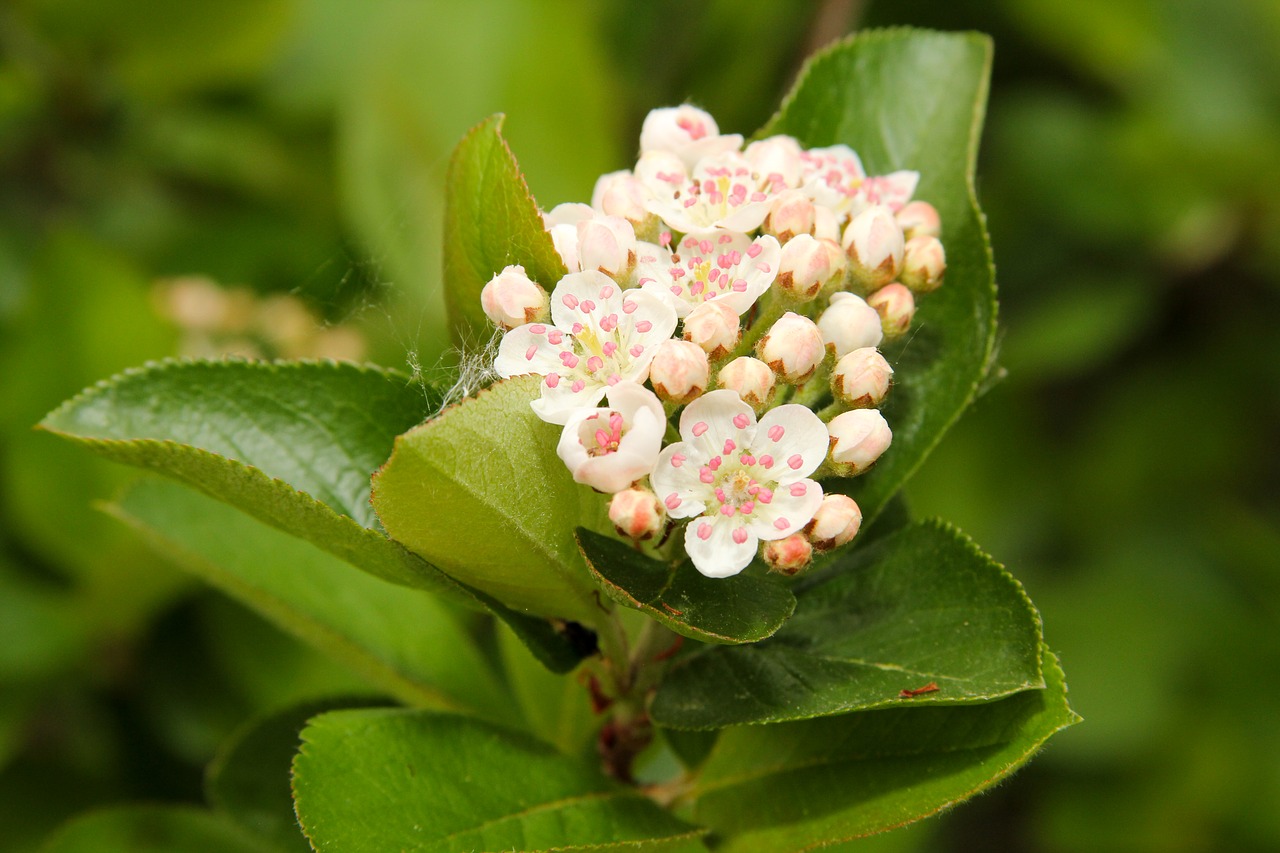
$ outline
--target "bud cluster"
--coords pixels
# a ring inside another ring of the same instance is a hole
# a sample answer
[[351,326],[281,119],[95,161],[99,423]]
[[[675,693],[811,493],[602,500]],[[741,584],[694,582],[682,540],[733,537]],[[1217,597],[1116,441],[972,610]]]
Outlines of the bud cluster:
[[[824,494],[819,477],[861,475],[887,450],[893,434],[879,409],[890,391],[894,370],[877,347],[909,330],[917,298],[939,287],[946,268],[938,213],[932,205],[912,198],[919,175],[908,170],[868,176],[854,150],[842,145],[806,150],[792,137],[776,136],[743,145],[741,135],[721,134],[712,116],[692,106],[653,110],[644,122],[636,167],[600,177],[590,204],[563,204],[544,214],[545,227],[569,274],[557,282],[533,282],[519,265],[500,270],[480,296],[486,315],[505,332],[494,366],[499,376],[542,375],[540,398],[531,404],[541,418],[564,427],[557,451],[577,481],[611,495],[609,515],[620,536],[639,542],[665,542],[675,523],[684,522],[683,547],[697,569],[712,578],[737,574],[759,554],[776,571],[791,575],[807,566],[815,553],[840,547],[855,537],[862,518],[856,502],[841,494]],[[673,426],[681,439],[666,439]]]

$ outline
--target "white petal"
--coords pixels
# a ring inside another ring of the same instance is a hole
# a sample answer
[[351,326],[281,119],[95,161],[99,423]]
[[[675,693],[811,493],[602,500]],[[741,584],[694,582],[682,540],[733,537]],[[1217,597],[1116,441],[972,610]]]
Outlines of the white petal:
[[612,279],[596,270],[568,274],[558,282],[551,295],[551,311],[554,324],[563,329],[571,331],[575,323],[580,323],[589,328],[598,328],[600,319],[613,314],[619,314],[622,306],[622,290]]
[[546,324],[526,324],[512,329],[505,334],[499,346],[499,352],[494,362],[494,368],[501,377],[506,378],[518,375],[535,374],[546,375],[563,370],[560,353],[572,352],[571,338],[561,332],[559,338],[563,344],[555,345],[549,341],[559,330]]
[[693,446],[698,458],[705,460],[724,455],[726,442],[731,440],[736,448],[751,447],[757,434],[755,414],[751,407],[734,391],[727,389],[719,389],[705,394],[690,403],[682,413],[680,421],[680,433],[685,442]]
[[778,460],[772,472],[780,483],[789,483],[812,474],[825,460],[830,444],[830,436],[825,424],[808,408],[795,404],[786,404],[770,410],[762,417],[756,432],[756,440],[752,447],[757,456],[767,454]]
[[[606,386],[602,383],[590,382],[575,373],[560,380],[554,388],[550,387],[543,383],[541,397],[530,404],[535,413],[544,421],[563,426],[578,409],[596,407],[605,395]],[[574,390],[574,382],[582,382],[578,390]]]
[[771,501],[767,504],[757,502],[750,523],[753,532],[760,540],[769,541],[782,538],[803,529],[813,517],[823,502],[823,492],[820,484],[807,478],[787,483],[780,483],[773,492]]
[[736,575],[749,565],[756,553],[758,545],[758,537],[739,520],[732,520],[719,516],[705,516],[691,520],[686,528],[685,539],[686,552],[699,572],[708,577],[721,578]]
[[648,368],[661,342],[671,338],[678,322],[675,310],[658,297],[643,290],[630,289],[624,292],[619,301],[619,326],[609,335],[619,344],[619,362],[621,379],[627,381],[642,382],[647,378]]
[[651,475],[651,481],[655,493],[673,518],[684,518],[698,516],[705,512],[708,499],[713,495],[712,485],[701,483],[699,477],[701,468],[708,459],[686,442],[676,442],[662,449]]
[[[740,278],[746,282],[746,289],[740,292],[732,291],[725,293],[721,298],[742,317],[769,288],[776,278],[781,258],[781,246],[774,237],[765,234],[744,249],[741,263],[729,273],[736,278]],[[749,254],[754,244],[761,248],[754,257]]]

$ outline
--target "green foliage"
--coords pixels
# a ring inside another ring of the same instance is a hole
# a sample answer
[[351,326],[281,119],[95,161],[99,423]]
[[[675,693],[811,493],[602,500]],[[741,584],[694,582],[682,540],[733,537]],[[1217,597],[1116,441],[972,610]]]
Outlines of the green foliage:
[[177,850],[192,853],[279,853],[279,848],[254,837],[225,819],[196,808],[172,806],[123,806],[90,813],[73,821],[56,833],[42,849],[51,853],[166,853]]

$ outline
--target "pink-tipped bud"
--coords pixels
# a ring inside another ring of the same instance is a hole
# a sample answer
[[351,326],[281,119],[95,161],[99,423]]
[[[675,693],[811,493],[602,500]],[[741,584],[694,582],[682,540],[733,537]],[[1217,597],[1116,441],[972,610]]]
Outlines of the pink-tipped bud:
[[789,190],[781,193],[774,197],[763,226],[765,233],[771,234],[784,244],[797,235],[812,235],[815,223],[815,206],[810,198],[800,190]]
[[522,265],[511,265],[495,276],[482,288],[481,301],[484,312],[497,325],[505,329],[511,329],[521,325],[547,319],[549,315],[549,298],[547,293],[527,276]]
[[801,234],[792,238],[783,246],[776,281],[777,286],[795,301],[806,302],[814,299],[834,274],[828,249],[824,243],[807,234]]
[[655,493],[649,489],[632,487],[614,494],[609,505],[609,517],[620,536],[636,541],[650,540],[661,531],[665,522],[665,511]]
[[890,339],[898,337],[905,333],[909,328],[915,312],[915,302],[911,291],[903,285],[895,282],[879,289],[867,298],[867,303],[878,312],[885,337]]
[[836,416],[828,425],[831,441],[829,459],[836,471],[844,476],[856,476],[868,470],[891,444],[892,433],[882,414],[876,409],[856,409]]
[[813,518],[805,528],[804,533],[817,551],[824,552],[846,544],[854,538],[859,531],[862,520],[862,513],[856,502],[850,497],[840,494],[826,494]]
[[714,119],[709,113],[687,104],[676,107],[654,109],[644,118],[640,138],[640,148],[642,153],[657,151],[669,152],[677,156],[691,169],[700,159],[729,151],[735,151],[742,145],[742,136],[735,134],[721,135]]
[[767,364],[753,357],[746,356],[735,359],[724,366],[718,374],[718,386],[732,390],[758,413],[764,410],[773,398],[776,387],[776,377]]
[[745,149],[743,153],[760,183],[771,190],[776,191],[784,187],[797,187],[800,182],[803,163],[802,158],[803,150],[795,138],[779,135],[750,143]]
[[907,239],[919,236],[940,237],[941,226],[938,212],[930,203],[923,201],[912,201],[905,205],[896,213],[895,218]]
[[831,385],[835,398],[845,405],[854,408],[878,408],[888,394],[894,371],[880,352],[873,347],[863,347],[852,351],[840,358],[836,365],[832,376]]
[[740,325],[738,315],[721,300],[713,300],[697,306],[685,318],[683,324],[683,339],[699,346],[712,358],[721,358],[736,346],[740,338]]
[[800,384],[809,378],[823,360],[825,349],[821,331],[811,319],[788,311],[770,328],[757,344],[757,354],[780,378],[791,384]]
[[645,208],[646,194],[640,181],[629,171],[625,170],[602,175],[597,181],[593,192],[591,206],[607,216],[621,217],[631,223],[634,229],[639,229],[653,216]]
[[709,382],[709,363],[707,354],[701,347],[688,341],[670,339],[660,342],[650,367],[650,381],[660,399],[678,404],[685,404],[700,396],[706,389]]
[[903,267],[900,277],[901,283],[916,293],[925,293],[935,290],[941,284],[946,268],[945,250],[937,237],[925,235],[911,237],[905,244]]
[[632,225],[625,219],[615,216],[595,216],[577,223],[578,245],[576,249],[581,270],[597,270],[616,280],[626,277],[636,264],[636,239]]
[[810,565],[812,561],[814,546],[803,533],[795,533],[780,539],[766,542],[762,550],[763,558],[771,570],[787,576],[793,576]]
[[819,317],[818,325],[826,345],[834,354],[837,359],[854,350],[865,347],[876,347],[881,343],[884,334],[880,314],[860,297],[852,293],[839,292],[832,295],[830,305]]
[[[822,204],[815,204],[813,236],[819,239],[832,241],[839,250],[841,238],[840,220],[832,209]],[[840,249],[842,257],[844,252]]]
[[844,233],[842,244],[850,263],[849,270],[855,283],[866,291],[874,290],[894,280],[900,272],[904,253],[904,239],[902,229],[898,226],[890,209],[881,205],[873,205],[860,213],[851,220]]

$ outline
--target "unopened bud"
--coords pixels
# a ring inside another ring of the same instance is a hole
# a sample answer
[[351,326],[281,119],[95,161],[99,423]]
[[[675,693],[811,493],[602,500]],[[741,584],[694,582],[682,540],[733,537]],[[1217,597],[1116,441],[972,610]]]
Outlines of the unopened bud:
[[800,384],[809,378],[823,360],[825,349],[821,331],[811,319],[788,311],[766,332],[757,345],[757,354],[777,375],[790,384]]
[[764,231],[777,237],[780,242],[785,244],[798,234],[812,235],[815,223],[815,206],[810,198],[800,190],[790,190],[781,193],[773,198],[768,215],[763,225]]
[[[835,212],[824,204],[815,204],[813,236],[819,239],[832,241],[839,249],[841,239],[840,222]],[[841,255],[845,254],[841,248]]]
[[902,284],[895,282],[879,289],[867,298],[867,304],[876,310],[880,316],[885,337],[891,339],[902,335],[908,330],[915,312],[914,298],[910,290]]
[[615,528],[621,536],[637,541],[649,540],[662,531],[665,520],[665,512],[655,493],[649,489],[632,487],[614,494],[609,504],[609,517]]
[[549,315],[549,298],[547,293],[527,276],[522,265],[511,265],[495,276],[482,288],[481,301],[484,312],[494,323],[505,329],[511,329],[524,324],[546,319]]
[[636,262],[636,239],[632,225],[626,219],[616,216],[594,216],[577,223],[578,246],[577,251],[580,267],[583,271],[597,270],[617,280],[627,277]]
[[937,237],[923,235],[910,238],[905,244],[903,267],[899,280],[911,290],[917,293],[925,293],[935,290],[941,284],[946,268],[945,251]]
[[650,368],[650,381],[659,398],[665,401],[680,404],[688,403],[699,396],[705,391],[709,381],[709,363],[707,353],[697,344],[682,340],[668,339],[659,343]]
[[801,234],[789,239],[783,247],[776,280],[777,285],[793,300],[803,302],[813,300],[833,275],[830,256],[826,244],[807,234]]
[[830,460],[837,472],[844,476],[855,476],[863,473],[870,468],[889,446],[892,440],[892,433],[882,414],[876,409],[856,409],[836,416],[827,426],[831,437]]
[[844,233],[842,245],[850,262],[850,272],[855,282],[866,291],[874,290],[892,281],[897,277],[902,265],[904,246],[903,232],[896,222],[890,209],[881,205],[873,205],[860,213],[851,220]]
[[877,347],[884,336],[880,314],[858,295],[844,292],[832,294],[830,305],[819,317],[818,324],[826,346],[833,351],[837,359],[854,350],[864,347]]
[[919,236],[928,236],[939,237],[941,228],[939,214],[932,204],[924,201],[912,201],[903,206],[896,214],[895,218],[907,239]]
[[856,502],[850,497],[840,494],[826,494],[813,518],[804,529],[804,533],[817,551],[824,552],[846,544],[854,538],[859,531],[862,520],[862,513]]
[[796,574],[811,564],[814,548],[808,538],[802,533],[794,533],[783,538],[766,542],[762,550],[762,556],[771,570],[790,577]]
[[882,403],[889,390],[894,371],[880,352],[873,347],[863,347],[852,351],[840,358],[835,367],[831,383],[834,397],[845,405],[855,408],[876,408]]
[[690,168],[702,158],[739,149],[743,140],[738,134],[721,135],[714,119],[709,113],[687,104],[676,107],[655,109],[649,112],[643,123],[640,138],[641,153],[659,150],[674,153]]
[[697,306],[683,319],[683,339],[699,346],[712,358],[721,358],[736,346],[740,337],[740,326],[738,314],[720,300],[712,300]]
[[736,392],[742,400],[748,404],[758,413],[767,407],[773,397],[776,386],[776,377],[767,364],[753,357],[745,356],[734,359],[720,370],[718,377],[718,385]]
[[802,161],[802,148],[793,137],[779,135],[750,143],[745,149],[743,153],[760,182],[775,192],[787,187],[794,187],[799,185],[801,179]]
[[646,195],[640,182],[628,169],[603,175],[597,181],[593,192],[591,206],[596,210],[608,216],[616,216],[626,219],[636,230],[652,216],[646,209],[645,204]]

